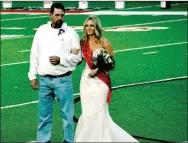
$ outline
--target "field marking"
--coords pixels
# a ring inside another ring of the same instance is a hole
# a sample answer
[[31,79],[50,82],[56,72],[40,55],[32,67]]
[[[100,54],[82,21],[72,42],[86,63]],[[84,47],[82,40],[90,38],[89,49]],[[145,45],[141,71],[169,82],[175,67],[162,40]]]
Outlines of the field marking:
[[[23,38],[21,39],[26,38],[33,37],[35,35],[30,35],[26,36],[22,35],[24,36],[12,37],[3,38],[0,40],[5,40],[14,39],[18,39]],[[1,46],[1,48],[2,48],[2,47]]]
[[27,28],[19,27],[0,27],[0,29],[13,30],[18,30],[25,29]]
[[[154,48],[158,47],[162,47],[174,45],[184,44],[188,43],[188,42],[180,42],[176,43],[164,44],[158,45],[148,46],[136,48],[125,49],[119,50],[115,50],[114,53],[124,52],[127,51],[131,51],[145,49]],[[0,65],[2,67],[3,66],[7,66],[21,64],[29,63],[29,61],[25,61],[21,62],[13,63],[4,64]],[[24,52],[24,51],[25,50],[21,51]],[[26,50],[29,51],[31,50]]]
[[[29,102],[27,102],[25,103],[12,105],[1,107],[1,109],[5,109],[10,108],[18,107],[27,105],[34,104],[38,103],[38,100],[35,101]],[[76,94],[72,94],[75,96],[79,95],[81,93],[74,93]]]
[[187,44],[188,42],[178,42],[176,43],[163,44],[159,45],[148,46],[136,48],[132,48],[119,50],[115,50],[114,53],[123,52],[127,51],[131,51],[145,49],[154,48],[158,47],[162,47],[174,45]]
[[128,87],[138,85],[142,85],[156,83],[161,82],[172,81],[177,80],[188,79],[188,76],[180,76],[182,77],[169,78],[157,80],[145,82],[136,83],[124,85],[116,86],[117,87],[112,87],[113,90],[120,88]]
[[6,66],[15,65],[28,63],[31,61],[22,61],[24,62],[20,62],[12,63],[4,64],[0,65],[1,66]]
[[[152,15],[150,16],[155,15],[180,15],[187,16],[187,11],[92,11],[88,12],[74,13],[66,13],[66,15]],[[27,14],[30,12],[13,12],[15,13],[8,12],[2,12],[0,13],[9,14],[7,13],[12,14]],[[16,20],[20,20],[15,18],[13,19],[5,19],[2,21]],[[37,13],[40,14],[47,14],[48,12],[44,13]],[[27,19],[27,17],[22,17],[22,19]],[[39,17],[35,17],[33,18],[37,18]],[[46,17],[48,17],[47,15]]]
[[164,30],[169,29],[169,27],[165,27],[157,26],[159,27],[151,26],[131,26],[133,27],[129,26],[125,26],[123,27],[118,27],[110,29],[105,29],[104,31],[119,32],[142,32],[146,31],[159,30]]
[[187,14],[188,16],[187,11],[180,11],[182,12],[176,11],[171,11],[173,12],[167,11],[161,11],[163,12],[159,11],[97,11],[95,12],[86,12],[81,14],[84,15],[88,15],[92,14],[97,15],[180,15],[187,16]]
[[148,5],[150,6],[145,6],[141,7],[143,6],[136,7],[126,8],[126,10],[141,9],[154,7],[159,7],[161,5],[153,5],[155,6]]
[[30,52],[30,50],[20,50],[22,51],[17,51],[20,52]]
[[[140,7],[142,6],[138,7],[126,8],[126,10],[138,9],[149,8],[156,7],[160,7],[160,5],[152,5],[154,6],[148,5],[150,6],[146,6]],[[175,4],[170,4],[173,5],[181,5],[177,3]]]
[[1,22],[4,21],[9,21],[16,20],[29,19],[37,18],[50,17],[48,16],[37,16],[35,17],[26,17],[18,18],[6,19],[0,20]]
[[[113,26],[114,28],[127,27],[133,26],[144,25],[150,25],[155,24],[164,23],[175,22],[187,20],[188,19],[177,19],[173,20],[162,21],[150,22],[137,24],[124,25],[120,26]],[[110,29],[113,27],[108,27],[104,28],[104,31],[106,29]]]
[[115,28],[127,27],[136,26],[145,25],[149,25],[163,23],[177,22],[180,21],[185,21],[188,19],[177,19],[173,20],[161,21],[152,22],[142,23],[137,24],[123,25],[119,26],[107,27],[103,28],[103,30]]
[[[156,15],[154,16],[159,15],[183,15],[187,16],[187,12],[185,11],[186,12],[182,11],[181,12],[175,11],[169,12],[168,10],[167,12],[161,11],[163,12],[159,11],[148,11],[150,12],[146,11],[130,11],[132,12],[128,11],[95,11],[97,12],[92,12],[76,13],[67,13],[67,15],[86,15],[90,14],[103,15],[101,14],[106,15]],[[50,17],[47,15],[43,16],[28,17],[14,18],[10,19],[6,19],[0,20],[1,22],[6,21],[20,20],[25,19],[43,18]]]
[[141,53],[144,55],[150,54],[154,54],[158,53],[158,51],[155,51],[151,52]]
[[[163,23],[174,22],[188,20],[186,19],[176,19],[174,20],[161,21],[151,22],[144,23],[134,24],[128,25],[116,26],[103,28],[104,30],[107,29],[115,28],[126,27],[134,26],[141,25],[147,25],[145,24],[149,25]],[[20,38],[27,38],[35,36],[33,35],[27,35],[29,36],[15,37],[3,39],[0,40],[3,40],[15,39]],[[83,30],[77,30],[77,32],[81,32]]]
[[[119,50],[115,50],[114,53],[123,52],[125,51],[138,50],[152,48],[161,47],[175,45],[184,44],[188,43],[188,42],[180,42],[176,43],[172,43],[159,45],[148,46],[136,48],[123,49]],[[17,51],[20,52],[30,52],[30,50],[20,50],[22,51]]]
[[15,38],[20,37],[18,38],[25,36],[23,35],[0,35],[0,39],[3,40],[4,39]]
[[[180,76],[182,77],[168,78],[162,79],[151,81],[146,82],[142,82],[130,84],[115,86],[111,88],[114,90],[120,88],[132,86],[139,85],[141,85],[155,83],[168,81],[179,80],[184,79],[188,79],[188,76]],[[34,101],[28,102],[25,103],[12,105],[6,106],[1,107],[1,111],[3,109],[7,109],[17,107],[23,106],[27,105],[34,104],[38,103],[38,100]],[[79,93],[75,93],[77,94],[73,94],[74,96],[79,95],[81,94]]]

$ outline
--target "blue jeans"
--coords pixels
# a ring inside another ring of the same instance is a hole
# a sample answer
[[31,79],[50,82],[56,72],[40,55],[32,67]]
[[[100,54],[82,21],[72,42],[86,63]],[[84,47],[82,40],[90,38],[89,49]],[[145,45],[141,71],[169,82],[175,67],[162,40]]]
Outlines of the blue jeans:
[[74,134],[74,124],[73,120],[74,106],[73,92],[72,85],[72,79],[71,75],[68,76],[55,78],[51,78],[42,76],[40,76],[39,93],[39,102],[38,106],[39,118],[39,122],[37,132],[37,142],[51,142],[51,138],[52,138],[51,134],[52,128],[52,115],[54,98],[56,97],[60,105],[61,113],[61,117],[63,122],[64,134],[64,140],[68,141],[69,142],[73,142]]

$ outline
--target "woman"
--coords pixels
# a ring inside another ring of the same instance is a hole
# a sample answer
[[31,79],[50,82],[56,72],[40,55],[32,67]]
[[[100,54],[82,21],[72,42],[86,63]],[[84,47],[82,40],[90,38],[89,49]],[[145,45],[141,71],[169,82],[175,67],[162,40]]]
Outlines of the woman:
[[83,57],[86,62],[85,70],[84,68],[81,79],[80,90],[80,96],[81,100],[82,112],[78,122],[75,134],[75,142],[139,142],[113,122],[109,114],[108,107],[108,103],[110,103],[111,91],[111,87],[110,78],[107,71],[112,70],[114,67],[113,52],[112,47],[110,43],[107,38],[102,37],[102,31],[100,21],[96,16],[89,16],[84,23],[83,32],[83,37],[81,40],[81,46]]

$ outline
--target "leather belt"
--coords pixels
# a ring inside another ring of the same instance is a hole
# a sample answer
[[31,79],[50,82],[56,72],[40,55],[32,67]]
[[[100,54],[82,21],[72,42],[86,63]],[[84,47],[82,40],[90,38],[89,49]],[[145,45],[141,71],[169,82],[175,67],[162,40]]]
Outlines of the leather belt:
[[43,75],[43,77],[55,78],[67,76],[72,74],[71,73],[73,72],[69,71],[65,73],[60,75]]

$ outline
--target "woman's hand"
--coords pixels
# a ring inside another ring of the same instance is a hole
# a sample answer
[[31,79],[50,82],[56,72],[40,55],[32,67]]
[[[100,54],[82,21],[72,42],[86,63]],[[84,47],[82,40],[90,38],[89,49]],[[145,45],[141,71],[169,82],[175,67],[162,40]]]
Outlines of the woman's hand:
[[94,69],[92,69],[88,75],[88,76],[92,78],[96,76],[98,71],[98,68]]

